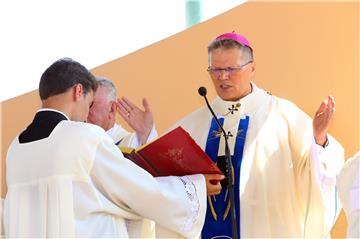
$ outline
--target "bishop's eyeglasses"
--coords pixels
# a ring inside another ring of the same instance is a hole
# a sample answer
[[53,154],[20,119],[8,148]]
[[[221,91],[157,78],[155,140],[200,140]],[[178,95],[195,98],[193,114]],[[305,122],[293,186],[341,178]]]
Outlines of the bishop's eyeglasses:
[[219,76],[221,75],[222,71],[226,72],[230,76],[235,74],[239,71],[241,70],[247,65],[253,62],[252,60],[249,61],[237,67],[236,67],[218,68],[209,66],[207,69],[207,70],[209,73],[210,74],[218,77]]

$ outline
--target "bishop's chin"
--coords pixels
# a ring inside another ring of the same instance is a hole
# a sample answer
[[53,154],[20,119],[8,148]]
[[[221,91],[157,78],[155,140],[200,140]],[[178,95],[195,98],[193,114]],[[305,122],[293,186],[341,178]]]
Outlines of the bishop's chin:
[[239,98],[235,96],[235,94],[231,92],[227,91],[226,91],[219,89],[218,91],[217,89],[217,94],[222,100],[227,101],[237,101]]
[[241,98],[237,97],[230,95],[224,95],[218,94],[218,95],[222,100],[227,101],[237,101]]

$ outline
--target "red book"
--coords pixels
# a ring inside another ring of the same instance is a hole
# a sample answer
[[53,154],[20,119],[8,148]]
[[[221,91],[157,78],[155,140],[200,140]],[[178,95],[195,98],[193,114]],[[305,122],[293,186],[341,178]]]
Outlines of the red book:
[[137,149],[124,148],[120,148],[126,158],[131,160],[154,176],[181,176],[195,174],[219,174],[224,175],[216,165],[183,128],[178,127],[157,139]]

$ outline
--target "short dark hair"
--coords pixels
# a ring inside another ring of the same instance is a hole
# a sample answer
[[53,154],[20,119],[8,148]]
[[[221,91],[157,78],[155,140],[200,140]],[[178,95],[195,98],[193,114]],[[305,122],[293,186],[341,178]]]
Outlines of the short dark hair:
[[230,49],[237,48],[241,50],[246,61],[252,61],[253,59],[253,51],[251,48],[241,44],[238,42],[234,40],[230,39],[223,39],[219,40],[215,40],[208,45],[208,53],[209,55],[212,51],[220,48],[225,49]]
[[86,68],[78,62],[75,61],[70,58],[63,58],[58,60],[48,67],[42,75],[40,80],[39,87],[39,93],[41,100],[45,100],[49,97],[66,92],[70,88],[77,84],[82,84],[84,91],[85,96],[91,89],[94,93],[97,88],[97,82],[95,78],[91,72]]

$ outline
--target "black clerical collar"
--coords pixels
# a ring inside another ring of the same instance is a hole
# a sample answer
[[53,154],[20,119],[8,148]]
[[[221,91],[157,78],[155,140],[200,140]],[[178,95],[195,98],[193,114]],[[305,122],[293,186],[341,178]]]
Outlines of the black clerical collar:
[[55,109],[51,108],[42,108],[37,111],[38,112],[47,111],[51,111],[56,112],[62,114],[67,120],[71,120],[69,118],[65,113]]
[[63,113],[56,110],[50,109],[43,109],[39,111],[38,111],[35,116],[31,124],[19,135],[18,139],[20,143],[26,143],[30,142],[35,141],[49,137],[49,136],[54,129],[60,122],[64,120],[68,120],[67,116],[63,114]]

